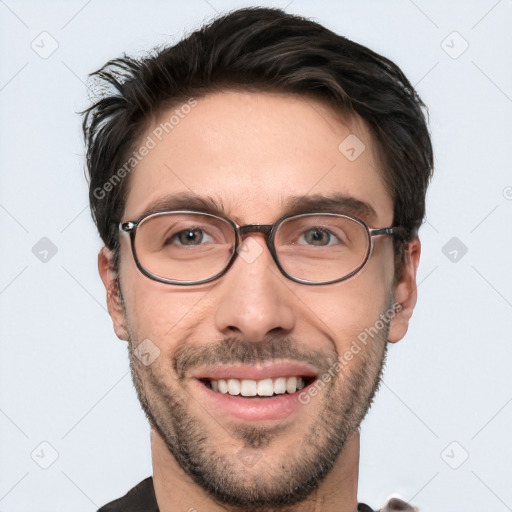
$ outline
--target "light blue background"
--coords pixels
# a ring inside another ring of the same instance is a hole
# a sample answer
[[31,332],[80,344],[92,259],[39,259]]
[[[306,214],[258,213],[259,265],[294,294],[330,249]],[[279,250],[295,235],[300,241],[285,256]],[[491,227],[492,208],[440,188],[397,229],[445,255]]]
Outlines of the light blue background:
[[[1,0],[0,133],[0,226],[2,239],[0,286],[0,512],[90,512],[122,494],[151,473],[149,429],[139,407],[129,374],[125,343],[116,339],[105,306],[105,294],[95,266],[100,242],[89,214],[79,111],[87,106],[86,75],[123,52],[138,56],[158,44],[175,42],[215,14],[250,4],[231,0],[42,2]],[[460,2],[405,0],[379,2],[287,0],[261,3],[304,15],[391,58],[402,67],[430,109],[436,168],[427,203],[428,220],[420,230],[423,249],[419,273],[419,301],[406,338],[390,348],[384,383],[362,428],[359,499],[377,508],[395,491],[423,511],[512,511],[512,385],[510,332],[512,327],[512,182],[510,145],[512,138],[512,4],[511,0]],[[29,455],[45,440],[58,452],[58,460],[44,470]],[[45,30],[60,46],[45,60],[30,45]],[[57,253],[45,264],[35,257],[31,248],[44,236],[57,247]],[[454,263],[441,250],[453,236],[468,247],[468,253]],[[463,48],[465,39],[470,47],[457,58],[451,58]],[[466,451],[470,457],[457,469],[450,468],[460,463]]]

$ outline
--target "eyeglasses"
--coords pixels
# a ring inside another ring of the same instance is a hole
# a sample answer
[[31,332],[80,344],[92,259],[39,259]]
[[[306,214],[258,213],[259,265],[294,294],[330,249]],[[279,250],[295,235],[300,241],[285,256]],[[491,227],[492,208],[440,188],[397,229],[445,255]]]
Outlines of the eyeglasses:
[[263,233],[266,237],[266,244],[277,266],[284,276],[296,282],[311,285],[330,284],[345,280],[361,271],[371,256],[373,245],[373,237],[387,235],[404,236],[406,230],[402,227],[370,228],[362,220],[341,214],[318,212],[299,213],[284,216],[271,225],[252,224],[240,226],[230,219],[208,213],[184,210],[147,212],[135,221],[121,222],[117,225],[121,232],[130,234],[132,253],[138,269],[147,277],[160,282],[177,285],[192,285],[210,282],[222,276],[234,262],[242,244],[244,235],[251,233]]

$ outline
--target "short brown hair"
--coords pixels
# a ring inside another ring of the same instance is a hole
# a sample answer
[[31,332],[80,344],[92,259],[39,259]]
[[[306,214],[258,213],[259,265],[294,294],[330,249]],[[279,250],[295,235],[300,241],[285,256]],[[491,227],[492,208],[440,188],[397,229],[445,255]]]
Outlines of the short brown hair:
[[357,114],[366,122],[377,145],[384,180],[394,204],[394,225],[405,226],[408,234],[403,240],[395,239],[395,283],[400,275],[407,241],[414,237],[424,218],[426,191],[433,172],[433,153],[425,115],[426,108],[411,84],[396,64],[367,48],[333,32],[313,21],[272,8],[244,8],[215,19],[175,45],[154,50],[145,58],[134,59],[127,56],[109,61],[101,69],[89,75],[111,90],[84,112],[83,129],[86,146],[90,204],[92,215],[104,244],[114,250],[116,269],[119,253],[119,234],[115,223],[120,221],[124,211],[129,180],[112,181],[157,115],[192,97],[200,97],[220,90],[245,88],[252,90],[296,93],[326,101],[341,112]]

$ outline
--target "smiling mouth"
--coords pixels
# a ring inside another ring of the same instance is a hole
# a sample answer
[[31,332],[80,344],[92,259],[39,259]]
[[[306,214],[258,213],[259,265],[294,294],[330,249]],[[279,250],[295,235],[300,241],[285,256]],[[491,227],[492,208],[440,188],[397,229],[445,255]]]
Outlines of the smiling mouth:
[[201,383],[209,389],[220,394],[256,399],[261,398],[274,398],[281,395],[287,395],[294,394],[312,383],[316,377],[296,375],[298,376],[286,377],[268,378],[259,380],[227,378],[228,379],[214,379],[202,378],[198,379]]

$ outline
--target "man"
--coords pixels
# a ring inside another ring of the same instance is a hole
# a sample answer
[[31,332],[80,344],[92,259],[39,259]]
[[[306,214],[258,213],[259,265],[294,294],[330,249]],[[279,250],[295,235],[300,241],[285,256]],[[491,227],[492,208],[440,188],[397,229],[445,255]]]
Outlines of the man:
[[[221,17],[172,47],[161,49],[144,59],[123,58],[111,61],[94,75],[105,85],[114,87],[85,112],[84,123],[92,214],[105,245],[98,255],[99,272],[106,289],[108,306],[117,337],[127,341],[134,385],[151,427],[153,474],[121,498],[103,507],[100,511],[249,511],[340,512],[371,511],[371,507],[357,501],[359,427],[371,404],[381,378],[388,343],[403,339],[416,302],[416,273],[420,256],[419,228],[425,214],[425,195],[432,171],[432,150],[421,101],[400,69],[389,60],[310,21],[276,9],[248,8]],[[415,510],[408,504],[394,498],[383,510]]]

